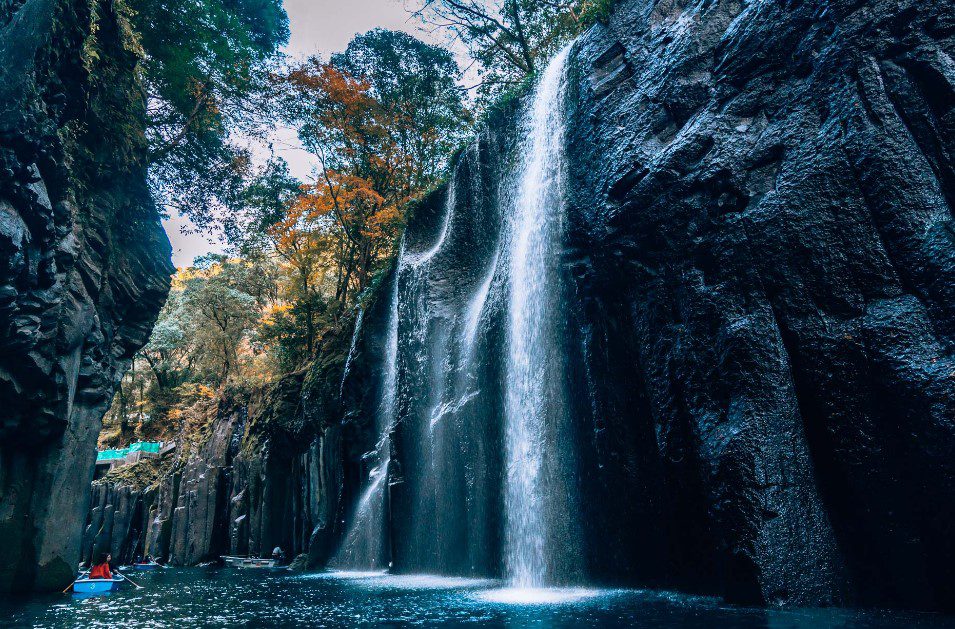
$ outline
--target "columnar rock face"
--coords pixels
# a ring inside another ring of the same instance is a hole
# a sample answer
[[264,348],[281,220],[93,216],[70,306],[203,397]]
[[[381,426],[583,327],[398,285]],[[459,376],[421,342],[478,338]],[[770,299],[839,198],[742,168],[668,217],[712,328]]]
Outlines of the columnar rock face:
[[94,483],[93,487],[89,522],[84,532],[80,559],[89,564],[97,559],[98,553],[109,552],[117,565],[127,564],[134,561],[143,554],[144,542],[149,523],[149,506],[155,502],[157,490],[155,487],[141,487],[131,484]]
[[593,518],[592,569],[599,574],[628,574],[757,602],[878,604],[951,608],[955,595],[955,284],[955,6],[951,1],[857,0],[833,2],[624,2],[606,28],[597,28],[579,42],[568,148],[571,183],[566,265],[575,285],[580,355],[591,410],[583,434],[593,446],[581,493]]
[[130,487],[125,480],[96,483],[85,538],[84,559],[108,549],[118,561],[129,561],[139,555],[149,555],[179,566],[217,560],[221,554],[268,556],[277,545],[289,556],[308,554],[308,565],[324,565],[340,533],[346,473],[358,464],[361,448],[344,445],[341,436],[344,430],[360,443],[362,427],[343,427],[342,418],[362,413],[343,411],[339,400],[349,329],[339,336],[331,332],[323,342],[321,358],[308,370],[287,375],[276,383],[255,391],[227,390],[200,411],[207,415],[204,427],[178,442],[175,458],[146,489]]
[[134,352],[145,342],[169,288],[170,248],[147,189],[144,168],[140,165],[144,104],[134,76],[136,57],[111,3],[94,1],[26,0],[0,5],[0,403],[0,539],[0,591],[60,588],[71,580],[79,559],[81,526],[88,508],[98,432],[114,386]]
[[[955,336],[955,161],[955,8],[950,1],[864,0],[827,2],[634,0],[618,3],[611,19],[582,36],[571,51],[565,142],[567,166],[562,224],[563,356],[571,431],[548,457],[570,456],[578,473],[559,487],[578,493],[580,538],[568,527],[565,542],[582,544],[585,579],[688,589],[752,603],[889,605],[950,609],[955,596]],[[509,298],[507,273],[496,252],[511,237],[507,208],[525,102],[505,106],[458,161],[450,184],[422,204],[409,223],[398,268],[396,386],[389,481],[392,559],[397,570],[501,574],[501,451]]]

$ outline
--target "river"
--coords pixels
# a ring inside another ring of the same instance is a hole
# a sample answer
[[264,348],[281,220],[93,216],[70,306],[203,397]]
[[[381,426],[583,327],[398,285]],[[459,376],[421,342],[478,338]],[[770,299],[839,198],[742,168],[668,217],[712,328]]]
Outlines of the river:
[[815,627],[869,629],[888,627],[955,627],[955,620],[933,615],[835,609],[815,610],[772,610],[732,607],[712,598],[645,590],[582,589],[510,590],[495,581],[425,576],[396,576],[377,573],[324,572],[311,574],[269,573],[209,568],[167,569],[153,573],[129,573],[144,589],[129,589],[102,596],[52,595],[15,602],[0,602],[0,627],[89,627],[306,626],[313,627],[406,626],[471,626],[565,628],[573,627],[758,628],[786,629]]

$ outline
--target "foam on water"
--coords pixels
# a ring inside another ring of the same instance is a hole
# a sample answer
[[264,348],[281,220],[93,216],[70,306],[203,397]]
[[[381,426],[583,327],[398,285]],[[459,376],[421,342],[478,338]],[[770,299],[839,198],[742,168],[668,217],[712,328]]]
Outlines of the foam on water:
[[363,585],[376,588],[420,590],[463,589],[470,589],[488,587],[497,582],[491,580],[461,577],[452,577],[437,575],[415,574],[417,575],[381,575],[375,578],[367,580]]
[[598,590],[549,588],[501,590],[501,582],[426,575],[388,576],[378,572],[330,572],[311,575],[207,568],[183,568],[139,573],[136,580],[144,586],[143,590],[128,589],[101,596],[81,599],[57,594],[0,601],[0,622],[3,626],[76,627],[134,626],[139,627],[254,626],[323,626],[327,627],[438,626],[598,627],[610,629],[629,629],[635,626],[681,629],[765,629],[769,627],[851,627],[855,629],[882,629],[897,628],[947,629],[953,626],[950,617],[875,610],[827,609],[760,609],[729,606],[715,599],[660,592],[625,590]]
[[582,588],[525,588],[515,587],[486,590],[475,594],[482,601],[507,605],[553,605],[570,604],[608,594],[611,591]]

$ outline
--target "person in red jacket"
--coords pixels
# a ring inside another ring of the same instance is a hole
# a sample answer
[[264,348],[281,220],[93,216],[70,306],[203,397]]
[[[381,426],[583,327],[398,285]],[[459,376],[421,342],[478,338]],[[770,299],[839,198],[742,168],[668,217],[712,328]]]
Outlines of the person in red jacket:
[[109,563],[111,560],[111,556],[108,552],[105,556],[100,555],[100,560],[94,565],[89,574],[88,578],[93,579],[112,579],[113,577],[111,572]]

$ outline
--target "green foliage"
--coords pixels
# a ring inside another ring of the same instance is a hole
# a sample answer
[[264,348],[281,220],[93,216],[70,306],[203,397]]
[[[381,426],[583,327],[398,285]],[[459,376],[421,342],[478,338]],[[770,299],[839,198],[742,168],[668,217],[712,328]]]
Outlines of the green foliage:
[[251,177],[238,194],[239,207],[221,220],[225,235],[236,252],[250,260],[275,259],[281,271],[279,300],[265,312],[255,338],[258,345],[272,347],[282,367],[289,370],[312,358],[317,339],[326,326],[335,325],[345,308],[363,291],[388,256],[403,224],[406,205],[436,184],[454,146],[462,139],[469,117],[462,89],[455,83],[460,70],[449,52],[399,32],[377,29],[354,38],[345,51],[332,56],[329,63],[313,57],[296,66],[276,83],[285,120],[296,126],[304,145],[319,160],[318,180],[305,185],[289,175],[287,164],[278,159],[270,161],[261,172]]
[[581,10],[579,15],[581,28],[585,28],[597,23],[604,23],[608,20],[617,1],[618,0],[587,0],[581,3]]
[[279,157],[269,161],[262,170],[251,178],[240,191],[238,207],[221,218],[220,224],[229,243],[244,257],[255,258],[267,254],[271,247],[269,229],[284,220],[288,209],[300,193],[302,184],[289,173],[287,163]]
[[254,133],[263,119],[269,74],[279,47],[288,40],[288,21],[281,0],[126,0],[130,9],[129,20],[143,52],[140,71],[147,95],[147,131],[152,186],[160,202],[190,216],[199,226],[209,226],[216,205],[234,202],[233,192],[241,187],[242,178],[248,171],[248,157],[232,140],[233,133]]
[[332,56],[331,64],[351,76],[368,81],[372,93],[386,111],[393,112],[396,123],[393,130],[399,145],[415,165],[412,186],[418,191],[434,185],[449,156],[465,134],[471,117],[464,104],[465,92],[456,82],[460,71],[452,55],[445,49],[425,43],[405,33],[378,28],[358,36],[351,41],[345,51]]
[[482,81],[477,88],[482,106],[489,104],[500,94],[512,88],[540,70],[542,65],[565,43],[581,31],[587,25],[582,19],[582,14],[593,2],[602,3],[608,0],[426,0],[417,12],[421,18],[439,28],[445,29],[468,50],[469,55],[478,63]]
[[151,487],[156,487],[172,467],[173,457],[167,456],[162,459],[154,458],[143,459],[132,464],[115,468],[111,470],[101,478],[95,481],[93,485],[110,485],[131,487],[135,491],[141,491]]

